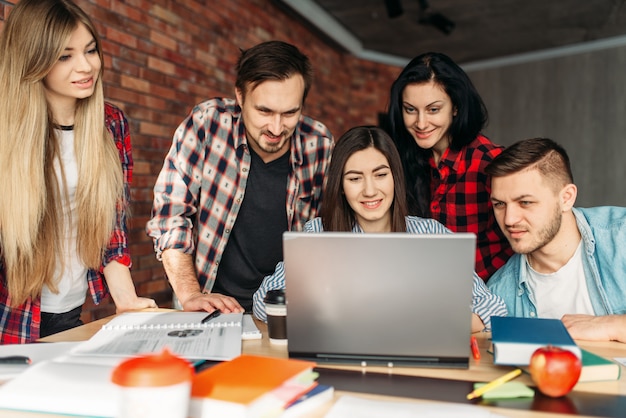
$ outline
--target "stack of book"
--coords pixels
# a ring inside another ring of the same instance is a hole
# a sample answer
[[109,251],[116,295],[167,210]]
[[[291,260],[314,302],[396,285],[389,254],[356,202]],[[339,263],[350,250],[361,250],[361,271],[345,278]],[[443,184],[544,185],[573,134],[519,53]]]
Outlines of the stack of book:
[[586,350],[582,349],[582,370],[578,382],[590,382],[601,381],[618,380],[621,373],[621,366],[617,363],[611,360],[598,355]]
[[220,363],[196,374],[192,382],[191,397],[189,416],[193,418],[226,417],[296,417],[333,398],[333,387],[320,385],[316,381],[318,374],[313,371],[315,363],[307,361],[248,355],[242,355],[230,361]]
[[561,321],[557,319],[549,319],[506,317],[492,317],[492,348],[494,356],[494,364],[503,365],[528,366],[530,362],[530,358],[536,349],[549,345],[559,347],[572,352],[582,360],[582,370],[578,383],[585,382],[616,380],[620,377],[621,367],[618,363],[578,347]]
[[556,319],[509,317],[492,317],[492,342],[495,365],[508,365],[525,366],[529,365],[531,356],[536,349],[549,345],[573,352],[577,357],[581,358],[582,354],[580,349],[576,344],[561,321]]

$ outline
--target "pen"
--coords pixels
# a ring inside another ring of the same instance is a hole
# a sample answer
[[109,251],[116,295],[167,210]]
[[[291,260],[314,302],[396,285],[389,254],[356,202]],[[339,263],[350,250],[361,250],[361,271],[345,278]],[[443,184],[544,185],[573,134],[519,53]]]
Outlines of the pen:
[[193,363],[194,371],[196,373],[198,373],[209,368],[210,368],[215,365],[221,363],[221,361],[211,360],[198,360]]
[[520,369],[516,369],[500,377],[473,391],[466,396],[468,400],[481,396],[485,393],[513,379],[520,375],[523,371]]
[[32,362],[30,358],[26,356],[14,355],[15,356],[0,357],[0,364],[24,364],[28,365]]
[[217,318],[220,314],[221,313],[218,308],[204,318],[201,322],[203,324],[211,320],[212,319]]
[[470,343],[471,348],[474,360],[478,360],[481,358],[480,351],[478,345],[477,340],[475,336],[471,336]]

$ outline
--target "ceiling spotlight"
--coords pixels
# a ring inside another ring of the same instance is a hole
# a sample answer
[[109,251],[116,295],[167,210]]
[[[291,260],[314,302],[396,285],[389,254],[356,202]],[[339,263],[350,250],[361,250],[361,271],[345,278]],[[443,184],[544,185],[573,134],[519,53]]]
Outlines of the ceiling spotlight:
[[420,16],[417,22],[424,25],[429,25],[433,26],[448,36],[455,28],[455,23],[442,14],[431,10],[427,0],[419,0],[420,10]]
[[402,7],[401,0],[386,0],[384,1],[387,12],[389,18],[394,18],[402,15],[404,11]]

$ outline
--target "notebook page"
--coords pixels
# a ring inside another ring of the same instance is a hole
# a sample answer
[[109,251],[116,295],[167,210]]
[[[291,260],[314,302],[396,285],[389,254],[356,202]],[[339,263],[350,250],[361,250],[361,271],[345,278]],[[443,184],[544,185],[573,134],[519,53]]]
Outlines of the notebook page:
[[76,355],[130,356],[160,352],[166,347],[175,354],[191,360],[229,360],[241,354],[242,328],[242,313],[223,314],[205,323],[200,322],[207,316],[207,312],[134,312],[120,315],[104,326],[89,340],[79,345],[72,353]]

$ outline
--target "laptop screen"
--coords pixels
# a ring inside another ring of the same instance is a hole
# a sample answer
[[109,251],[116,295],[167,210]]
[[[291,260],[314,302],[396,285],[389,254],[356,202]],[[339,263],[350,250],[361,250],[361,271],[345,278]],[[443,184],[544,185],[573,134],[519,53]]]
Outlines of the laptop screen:
[[311,359],[319,363],[339,363],[369,365],[444,367],[467,368],[469,363],[469,342],[471,330],[472,279],[475,253],[475,234],[416,235],[403,233],[363,234],[336,232],[311,233],[287,232],[283,236],[283,244],[286,281],[288,350],[290,357]]

